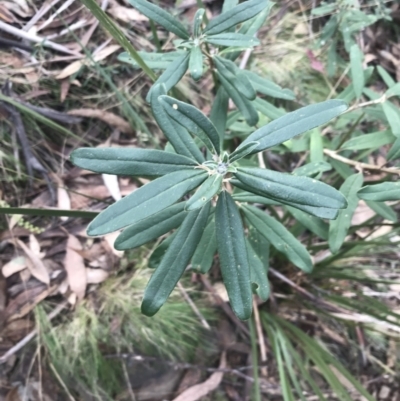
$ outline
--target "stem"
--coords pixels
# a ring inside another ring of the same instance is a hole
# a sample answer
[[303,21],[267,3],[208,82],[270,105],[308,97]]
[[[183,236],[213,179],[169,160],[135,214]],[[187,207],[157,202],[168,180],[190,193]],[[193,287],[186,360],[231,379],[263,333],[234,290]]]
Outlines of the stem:
[[261,397],[259,381],[258,366],[257,343],[257,341],[255,331],[254,323],[252,319],[250,319],[249,322],[250,335],[251,343],[251,353],[253,370],[254,382],[253,391],[254,401],[261,401]]
[[154,20],[149,19],[150,26],[153,37],[154,42],[158,52],[160,52],[162,49],[161,45],[157,32],[155,25],[153,21]]
[[358,109],[369,106],[379,104],[384,103],[387,99],[386,95],[382,95],[380,98],[362,103],[361,103],[354,105],[348,109],[347,110],[345,113],[351,112]]
[[391,174],[400,175],[400,169],[394,168],[388,168],[360,162],[352,160],[349,159],[339,155],[334,151],[328,149],[324,149],[324,154],[332,158],[342,162],[346,164],[350,165],[362,170],[363,169],[384,172]]

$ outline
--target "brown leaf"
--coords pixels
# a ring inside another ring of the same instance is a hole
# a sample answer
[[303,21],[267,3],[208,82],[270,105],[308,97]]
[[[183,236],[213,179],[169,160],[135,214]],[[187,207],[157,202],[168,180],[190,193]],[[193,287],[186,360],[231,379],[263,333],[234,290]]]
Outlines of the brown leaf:
[[23,270],[28,267],[26,261],[26,257],[22,256],[21,256],[14,258],[4,265],[3,265],[2,269],[2,273],[5,278],[9,277],[14,274]]
[[[64,210],[70,210],[71,208],[71,201],[68,193],[65,188],[61,187],[57,187],[57,196],[58,208]],[[69,220],[68,219],[68,217],[64,216],[59,218],[63,221]]]
[[[209,393],[217,389],[222,380],[224,373],[222,372],[215,372],[205,381],[199,384],[193,386],[186,390],[172,401],[195,401],[199,400],[204,397]],[[226,367],[226,356],[225,352],[222,352],[219,368],[222,369]]]
[[86,268],[86,275],[87,283],[90,284],[97,284],[102,282],[106,280],[107,279],[109,274],[104,270],[100,269],[96,269]]
[[69,235],[68,237],[66,253],[65,258],[65,268],[67,272],[68,282],[72,291],[75,293],[80,300],[84,298],[87,282],[86,271],[83,257],[77,252],[83,249],[78,239],[74,235]]
[[71,84],[69,80],[70,79],[65,79],[61,81],[60,88],[60,101],[62,104],[65,100],[68,94]]
[[50,278],[47,269],[38,255],[26,246],[23,242],[16,238],[16,242],[21,249],[25,252],[31,262],[32,263],[28,263],[28,268],[33,276],[40,281],[48,285],[50,282]]
[[109,125],[118,129],[123,133],[128,134],[133,134],[133,130],[129,123],[122,118],[118,116],[113,113],[104,111],[99,109],[75,109],[77,110],[72,110],[67,113],[70,115],[72,115],[93,118],[97,118],[103,121]]
[[133,8],[127,8],[116,3],[110,7],[107,12],[113,16],[115,18],[120,20],[124,22],[133,22],[146,21],[149,19],[142,14],[141,14]]

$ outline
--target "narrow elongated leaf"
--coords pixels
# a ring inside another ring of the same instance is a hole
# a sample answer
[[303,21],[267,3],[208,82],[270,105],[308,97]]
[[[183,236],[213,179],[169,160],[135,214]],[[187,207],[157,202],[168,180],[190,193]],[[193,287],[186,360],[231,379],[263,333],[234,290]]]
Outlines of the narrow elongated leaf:
[[203,31],[209,35],[213,35],[221,33],[228,30],[230,28],[255,16],[268,6],[268,0],[250,0],[242,3],[219,15],[211,20]]
[[150,149],[114,148],[110,147],[108,148],[79,148],[71,153],[71,161],[78,167],[99,173],[133,176],[161,176],[172,172],[193,167],[199,164],[192,159],[185,156],[179,155],[157,150]]
[[216,234],[215,227],[215,218],[216,217],[212,216],[207,225],[204,231],[200,241],[192,258],[191,265],[192,263],[192,268],[198,271],[203,274],[208,272],[212,265],[214,256],[217,250]]
[[370,208],[385,219],[389,220],[393,222],[397,222],[397,213],[389,206],[382,202],[368,201],[367,199],[366,203]]
[[227,59],[221,57],[215,56],[214,58],[214,62],[216,66],[219,73],[223,75],[226,80],[240,93],[246,98],[253,101],[256,97],[256,92],[246,74],[242,70],[237,67],[235,63]]
[[250,279],[253,285],[253,292],[257,294],[264,302],[269,298],[270,292],[269,282],[267,276],[267,272],[264,265],[253,248],[249,240],[246,239],[246,245],[248,257],[250,268]]
[[306,272],[312,272],[313,264],[311,258],[306,249],[283,225],[266,213],[255,207],[245,205],[243,209],[246,218],[253,227],[280,252],[284,253],[290,261],[298,267]]
[[220,259],[221,271],[232,308],[237,317],[243,320],[249,319],[252,312],[252,294],[250,280],[250,270],[242,222],[240,215],[235,203],[230,195],[225,191],[219,195],[215,213],[216,235],[219,255]]
[[269,205],[273,205],[280,204],[294,207],[307,213],[320,218],[329,219],[335,219],[338,214],[338,209],[327,208],[321,207],[316,207],[307,205],[303,205],[295,202],[291,202],[286,200],[282,200],[278,201],[274,199],[265,197],[254,189],[244,184],[240,181],[236,179],[231,179],[230,183],[238,188],[253,194],[247,195],[235,195],[235,200],[246,202],[257,203]]
[[239,180],[249,187],[254,188],[257,193],[281,202],[289,202],[304,205],[337,209],[346,207],[346,200],[341,193],[332,187],[319,181],[304,177],[294,176],[270,170],[258,168],[243,168],[239,167],[234,175]]
[[154,117],[165,135],[177,153],[192,158],[200,163],[206,161],[203,155],[193,139],[187,130],[179,124],[178,124],[168,116],[161,104],[159,103],[158,98],[166,93],[165,88],[163,85],[152,86],[151,95],[151,106]]
[[198,189],[194,195],[187,201],[186,206],[186,210],[194,210],[202,207],[208,202],[217,194],[221,191],[223,176],[219,174],[217,174],[207,178],[204,182]]
[[237,33],[231,33],[221,33],[219,34],[206,36],[205,42],[218,46],[235,47],[239,47],[250,48],[256,46],[260,44],[259,40],[253,36]]
[[227,119],[228,108],[229,102],[229,97],[223,86],[219,86],[216,96],[211,109],[210,115],[210,119],[216,128],[219,134],[221,147],[222,147],[222,143],[224,139],[225,132]]
[[350,176],[345,180],[340,189],[341,193],[347,198],[348,205],[346,209],[340,211],[337,219],[330,222],[329,235],[329,246],[332,253],[338,252],[344,241],[351,224],[351,220],[358,203],[358,198],[357,193],[361,187],[363,182],[363,175],[359,173]]
[[361,97],[365,84],[364,80],[363,65],[363,54],[361,50],[357,44],[353,44],[350,49],[350,68],[353,86],[354,90],[358,99]]
[[260,77],[259,75],[251,71],[245,70],[243,71],[249,79],[252,85],[257,92],[276,98],[290,100],[295,100],[295,94],[291,90],[282,88],[278,85],[268,79]]
[[393,134],[397,137],[400,137],[400,112],[396,106],[390,102],[388,101],[387,101],[382,104],[382,108],[387,119]]
[[185,202],[181,202],[171,206],[161,211],[126,228],[117,238],[114,244],[115,249],[119,250],[132,249],[140,246],[159,237],[164,234],[177,227],[181,224],[187,213],[184,212]]
[[202,28],[203,18],[205,13],[205,9],[203,8],[199,8],[201,9],[198,9],[193,20],[193,34],[195,38],[199,37],[200,36],[202,32]]
[[145,0],[128,0],[130,4],[134,7],[139,11],[150,19],[164,27],[166,30],[175,34],[179,37],[183,39],[189,39],[190,35],[182,24],[169,13],[154,4],[149,2]]
[[368,185],[360,189],[357,194],[359,198],[365,200],[378,202],[396,200],[400,200],[400,181],[396,182],[386,182],[379,184],[372,185]]
[[157,247],[152,253],[149,259],[148,266],[148,267],[152,269],[156,269],[160,264],[165,254],[176,235],[178,231],[175,231],[175,232],[171,234],[161,242],[161,244],[157,246]]
[[160,264],[152,276],[146,288],[141,307],[142,313],[148,316],[153,316],[163,305],[173,290],[186,268],[195,250],[205,228],[209,214],[210,208],[210,204],[200,209],[189,212],[186,217],[168,248]]
[[171,173],[150,182],[114,204],[110,206],[98,215],[90,224],[87,231],[90,236],[104,235],[135,223],[152,215],[166,208],[174,203],[187,193],[201,184],[208,177],[206,172],[192,169],[190,170],[183,170]]
[[305,227],[312,232],[321,238],[327,241],[329,234],[329,225],[320,219],[316,217],[312,216],[297,209],[289,206],[288,209],[295,219],[299,222]]
[[249,203],[255,203],[267,205],[279,205],[280,203],[274,200],[249,192],[245,190],[244,190],[240,192],[234,192],[232,195],[233,199],[238,202]]
[[249,142],[247,145],[239,149],[236,149],[233,153],[229,155],[229,162],[232,163],[250,154],[253,149],[258,146],[259,143],[257,142]]
[[394,142],[396,138],[389,130],[367,134],[364,134],[354,138],[352,138],[345,142],[341,147],[341,149],[356,150],[371,149],[377,149],[380,147]]
[[151,102],[151,93],[153,89],[156,85],[163,84],[165,85],[165,90],[166,92],[173,88],[182,78],[185,74],[189,66],[190,52],[186,52],[169,64],[168,68],[164,71],[154,84],[148,93],[146,97],[146,101]]
[[400,96],[400,82],[397,82],[392,86],[385,92],[385,96],[388,98],[394,96]]
[[[185,52],[180,51],[176,51],[164,53],[149,52],[141,51],[137,51],[138,55],[142,58],[149,68],[154,69],[158,69],[162,70],[166,69],[169,65],[177,59],[182,57]],[[140,69],[141,67],[126,51],[118,55],[118,60],[125,63],[129,64],[136,69]]]
[[168,96],[161,96],[159,100],[167,114],[178,123],[183,126],[189,131],[200,138],[212,153],[220,154],[220,137],[215,127],[209,119],[199,110],[193,106]]
[[319,162],[314,162],[306,164],[303,166],[296,169],[292,172],[293,175],[311,177],[316,176],[324,172],[332,170],[332,166],[328,163],[323,161],[317,161]]
[[192,77],[196,81],[200,79],[202,75],[203,71],[203,56],[201,50],[199,46],[193,46],[190,51],[189,70]]
[[271,120],[274,120],[279,118],[286,114],[286,112],[281,108],[279,108],[275,106],[269,102],[264,99],[257,97],[253,102],[253,104],[256,110]]
[[390,161],[394,160],[395,159],[400,158],[400,137],[398,137],[393,144],[389,151],[387,155],[387,160]]
[[251,153],[256,153],[286,141],[294,137],[311,129],[326,123],[344,112],[348,107],[346,103],[340,100],[331,100],[304,107],[288,114],[275,120],[251,134],[242,144],[242,146],[251,141],[259,141],[260,145]]
[[248,125],[253,126],[257,124],[259,118],[256,110],[250,100],[242,96],[242,95],[220,72],[218,75],[222,85],[229,96],[233,101],[242,114],[246,121]]

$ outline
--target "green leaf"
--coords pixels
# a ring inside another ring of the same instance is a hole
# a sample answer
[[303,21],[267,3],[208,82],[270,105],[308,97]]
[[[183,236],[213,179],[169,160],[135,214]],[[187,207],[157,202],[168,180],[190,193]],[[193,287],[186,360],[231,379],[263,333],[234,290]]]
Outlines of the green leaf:
[[245,21],[255,16],[268,6],[268,0],[248,0],[236,6],[214,18],[211,20],[204,30],[207,35],[213,35],[221,33],[236,25]]
[[337,219],[330,222],[329,235],[329,246],[332,253],[338,252],[344,241],[351,224],[351,220],[357,206],[358,202],[357,192],[361,188],[363,181],[363,176],[360,172],[352,175],[345,180],[340,189],[341,193],[347,198],[348,204],[347,208],[340,211]]
[[184,219],[187,213],[184,212],[185,202],[180,202],[169,207],[161,211],[126,228],[116,239],[114,245],[115,249],[120,250],[132,249],[138,247],[163,235],[180,225]]
[[253,227],[280,252],[284,253],[290,261],[305,272],[311,272],[313,268],[313,264],[310,256],[305,247],[280,223],[266,213],[255,207],[245,205],[243,209],[246,218],[249,223]]
[[194,135],[198,136],[211,152],[215,154],[220,154],[220,137],[215,127],[209,119],[199,110],[193,106],[168,96],[160,96],[159,100],[162,106],[168,115],[178,123],[183,126]]
[[220,259],[221,271],[224,283],[226,287],[232,308],[237,317],[242,320],[246,320],[250,318],[252,311],[252,292],[250,282],[250,270],[247,253],[242,222],[240,214],[232,197],[224,190],[218,198],[215,215],[217,245]]
[[205,13],[205,9],[203,8],[199,8],[196,13],[193,20],[193,35],[196,39],[197,38],[202,34],[202,28],[203,18]]
[[392,78],[390,74],[388,74],[386,70],[380,66],[378,64],[377,69],[377,70],[383,81],[384,81],[388,88],[390,88],[396,84],[396,81]]
[[288,202],[296,204],[327,208],[338,209],[346,207],[346,200],[341,193],[332,187],[319,181],[310,178],[290,175],[270,170],[258,168],[243,168],[239,167],[233,175],[247,186],[255,189],[256,193],[283,203]]
[[152,269],[156,269],[160,264],[168,248],[177,234],[177,230],[175,232],[166,237],[157,247],[152,253],[149,259],[148,266],[148,267]]
[[233,199],[238,202],[249,203],[255,203],[267,205],[279,205],[280,203],[276,201],[262,196],[256,195],[253,193],[246,191],[240,191],[232,194]]
[[277,119],[255,131],[243,142],[241,146],[252,141],[259,141],[261,145],[251,153],[256,153],[263,150],[284,142],[300,134],[326,123],[344,112],[348,107],[346,103],[340,100],[329,100],[324,102],[304,107],[297,110]]
[[357,194],[359,198],[365,200],[378,202],[396,200],[400,200],[400,181],[395,182],[386,182],[379,184],[372,185],[368,185],[360,189]]
[[187,193],[201,184],[207,177],[207,172],[191,169],[173,172],[148,183],[104,210],[92,221],[87,230],[88,235],[93,236],[103,235],[120,229],[144,219],[166,208],[174,203]]
[[357,98],[360,98],[363,92],[364,86],[365,86],[363,68],[363,53],[357,44],[353,44],[350,49],[350,69],[352,80],[354,90],[356,94]]
[[394,96],[400,96],[400,82],[399,82],[397,83],[396,83],[392,86],[385,92],[385,96],[388,98]]
[[336,209],[320,207],[315,207],[307,205],[302,205],[296,202],[284,201],[278,201],[265,197],[261,194],[257,192],[259,196],[253,194],[256,192],[255,189],[247,186],[240,181],[235,179],[231,179],[230,183],[238,188],[242,189],[248,193],[253,192],[254,193],[250,195],[243,195],[239,194],[235,195],[235,199],[242,202],[246,202],[257,203],[268,205],[273,205],[280,204],[294,207],[307,213],[320,218],[329,219],[335,219],[338,214],[338,210]]
[[190,53],[185,51],[181,56],[170,63],[168,67],[160,76],[149,91],[146,97],[146,101],[149,102],[151,101],[151,93],[153,89],[156,85],[160,84],[164,84],[166,92],[173,88],[182,78],[185,74],[189,66],[189,61]]
[[194,195],[187,201],[186,206],[186,210],[194,210],[202,207],[208,202],[217,194],[221,191],[223,176],[219,174],[217,174],[208,177],[204,182],[198,189]]
[[220,80],[223,87],[240,111],[245,119],[248,125],[253,126],[257,124],[259,118],[258,114],[251,101],[244,97],[220,72],[218,76]]
[[246,145],[239,149],[237,149],[232,153],[229,156],[229,162],[232,163],[246,156],[251,153],[254,148],[258,146],[259,142],[250,142]]
[[397,222],[397,213],[389,206],[382,202],[380,202],[368,201],[367,199],[366,203],[370,208],[385,219],[389,220],[393,222]]
[[179,124],[178,124],[168,116],[161,104],[159,103],[158,98],[166,93],[165,88],[163,85],[152,86],[151,95],[151,105],[153,114],[159,126],[177,153],[181,154],[190,158],[192,158],[201,164],[205,159],[203,155],[193,139],[187,130]]
[[323,136],[321,135],[321,131],[317,128],[313,129],[310,133],[310,162],[313,163],[324,163],[323,140]]
[[218,90],[211,109],[210,115],[210,119],[216,128],[219,134],[221,147],[224,139],[225,132],[227,120],[228,107],[229,103],[229,97],[224,88],[221,85]]
[[204,231],[200,241],[192,258],[191,265],[192,263],[192,268],[198,271],[203,274],[207,273],[212,266],[214,256],[217,250],[216,234],[215,227],[215,218],[216,217],[212,216],[207,225]]
[[400,158],[400,137],[398,137],[393,144],[389,151],[387,155],[387,160],[390,161],[394,160],[395,159]]
[[256,110],[265,116],[272,120],[278,119],[279,118],[285,115],[287,113],[281,108],[279,108],[275,106],[269,102],[264,99],[257,97],[253,102],[253,104]]
[[150,79],[155,80],[155,76],[154,72],[150,69],[132,45],[125,34],[122,31],[106,13],[106,12],[102,10],[95,0],[82,0],[82,3],[87,7],[100,23],[111,35],[129,54],[137,63],[143,70]]
[[[154,69],[158,69],[162,70],[166,69],[169,65],[177,59],[183,57],[181,56],[187,52],[177,51],[170,52],[164,53],[157,53],[153,52],[137,51],[138,55],[142,58],[149,68]],[[125,63],[129,64],[136,69],[140,69],[141,67],[126,51],[118,55],[118,60]]]
[[203,56],[201,50],[199,46],[193,46],[190,51],[189,70],[192,77],[195,81],[197,81],[201,78],[203,71]]
[[253,36],[237,33],[231,33],[222,33],[214,35],[209,35],[205,37],[205,42],[218,46],[235,47],[239,47],[250,48],[256,46],[260,44],[259,40]]
[[270,292],[269,282],[267,276],[267,271],[264,265],[253,248],[249,240],[246,239],[246,245],[250,270],[250,280],[253,285],[253,292],[259,296],[261,300],[265,301],[269,298]]
[[131,176],[161,176],[172,172],[197,166],[199,164],[192,159],[185,156],[170,153],[158,150],[133,148],[121,148],[109,147],[107,148],[79,148],[71,153],[71,162],[81,168],[100,173]]
[[173,240],[169,246],[161,262],[152,276],[146,288],[141,307],[142,313],[148,316],[153,316],[163,305],[166,301],[184,272],[195,250],[205,228],[209,214],[210,208],[210,204],[200,209],[189,212],[177,232]]
[[341,149],[354,150],[373,149],[377,149],[382,146],[393,143],[396,138],[393,135],[389,130],[367,134],[363,134],[357,137],[350,139],[344,143],[341,147]]
[[223,75],[226,80],[240,93],[246,98],[253,101],[256,97],[256,92],[253,87],[246,75],[242,70],[237,67],[235,63],[227,59],[221,57],[215,56],[214,58],[214,62],[216,66],[219,73]]
[[400,137],[400,113],[398,109],[395,105],[388,101],[387,101],[382,104],[382,108],[387,119],[393,134],[397,137]]
[[165,28],[166,30],[175,34],[179,37],[183,39],[189,39],[190,35],[182,24],[169,13],[163,9],[145,0],[128,0],[131,5],[135,7],[138,11]]
[[238,5],[238,0],[224,0],[222,9],[222,13],[224,13],[228,11]]
[[251,71],[245,70],[244,72],[249,79],[252,85],[257,92],[276,98],[288,100],[295,100],[295,94],[291,90],[282,88],[278,85],[268,79],[260,77],[259,75]]
[[313,233],[325,240],[328,240],[329,234],[329,228],[328,224],[323,221],[319,218],[312,216],[297,209],[293,207],[288,206],[287,208],[289,211],[297,221]]

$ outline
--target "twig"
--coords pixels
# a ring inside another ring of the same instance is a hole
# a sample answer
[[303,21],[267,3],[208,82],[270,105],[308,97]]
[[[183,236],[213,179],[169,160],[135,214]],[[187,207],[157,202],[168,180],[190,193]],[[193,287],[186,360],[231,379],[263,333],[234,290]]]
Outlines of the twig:
[[70,392],[68,388],[62,379],[52,363],[50,361],[50,367],[57,380],[58,380],[60,384],[63,388],[70,400],[71,401],[76,401],[75,399]]
[[[4,354],[0,357],[0,365],[4,363],[13,355],[21,349],[28,343],[38,334],[38,331],[39,330],[35,329],[32,331],[21,340],[15,345],[12,347]],[[48,320],[50,321],[58,315],[59,315],[62,310],[69,304],[66,300],[65,302],[57,306],[48,316]]]
[[42,7],[32,18],[23,28],[24,31],[28,31],[55,5],[61,0],[53,0],[53,1],[47,4],[43,4]]
[[32,46],[26,44],[21,42],[4,38],[0,38],[0,47],[14,47],[19,48],[25,50],[29,52],[32,52],[33,49]]
[[344,157],[337,154],[337,152],[328,149],[324,149],[324,154],[325,154],[330,157],[337,160],[349,165],[353,166],[359,169],[363,169],[384,172],[390,174],[400,175],[400,169],[396,168],[389,168],[381,166],[378,166],[361,162],[355,161]]
[[212,330],[210,326],[204,317],[199,310],[190,297],[185,289],[179,281],[177,285],[181,293],[192,309],[193,311],[199,319],[204,327],[208,330]]
[[75,51],[71,50],[64,46],[45,39],[32,33],[29,33],[17,28],[10,25],[0,20],[0,30],[1,30],[15,36],[32,42],[39,43],[44,46],[63,53],[84,57],[80,54]]
[[43,30],[44,28],[54,21],[55,18],[64,11],[71,5],[73,4],[75,0],[66,0],[57,11],[53,14],[41,25],[37,28],[37,31]]
[[351,112],[355,110],[373,105],[384,103],[387,99],[386,95],[382,95],[380,98],[362,103],[356,104],[352,106],[344,112],[346,113]]
[[[257,334],[260,351],[261,360],[262,364],[265,364],[267,360],[267,355],[264,338],[261,324],[259,312],[257,303],[254,297],[253,299],[253,303],[254,319],[256,327]],[[268,375],[267,366],[263,366],[261,369],[261,374],[265,377],[269,376]]]
[[128,390],[129,395],[131,399],[131,401],[136,401],[136,398],[132,387],[128,373],[126,366],[125,361],[121,361],[123,370],[124,377]]

